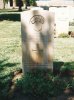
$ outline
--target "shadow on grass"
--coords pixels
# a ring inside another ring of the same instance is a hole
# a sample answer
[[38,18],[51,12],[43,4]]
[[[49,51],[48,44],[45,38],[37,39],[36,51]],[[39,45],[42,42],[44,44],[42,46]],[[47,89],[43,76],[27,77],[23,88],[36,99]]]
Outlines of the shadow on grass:
[[13,13],[11,14],[0,14],[0,21],[6,20],[13,21],[20,21],[20,14],[15,13],[17,14]]
[[[49,69],[45,68],[36,68],[29,71],[31,72],[25,73],[25,75],[21,80],[17,81],[17,89],[14,94],[14,95],[11,100],[53,100],[53,97],[57,98],[54,100],[68,100],[72,94],[73,97],[74,95],[74,90],[71,92],[70,92],[67,94],[64,92],[66,88],[66,87],[71,88],[67,86],[72,85],[72,83],[71,83],[73,80],[72,76],[68,77],[64,76],[63,77],[59,75],[62,70],[61,71],[62,67],[65,68],[66,71],[67,67],[69,68],[73,68],[74,71],[74,62],[54,62],[54,73],[56,75],[53,75],[53,73],[51,73]],[[74,87],[70,87],[73,89]]]
[[7,59],[3,59],[5,60],[1,60],[0,63],[0,73],[3,69],[4,71],[4,68],[9,67],[13,67],[19,64],[20,63],[11,63],[7,62]]
[[13,72],[9,70],[11,69],[10,68],[14,67],[20,63],[10,63],[9,64],[8,59],[3,59],[5,60],[0,60],[0,96],[1,100],[7,100],[7,98],[8,92],[10,88],[11,82],[13,76]]
[[[56,96],[58,95],[55,95],[56,93],[60,95],[59,93],[62,92],[63,92],[63,91],[65,87],[64,85],[65,85],[63,78],[59,77],[57,79],[57,74],[59,74],[62,67],[64,66],[65,68],[69,67],[67,68],[71,67],[69,68],[74,68],[74,62],[60,62],[56,61],[58,62],[54,62],[54,68],[55,78],[54,75],[51,73],[48,72],[50,71],[46,68],[42,70],[38,69],[31,70],[31,72],[25,75],[25,80],[20,80],[22,81],[18,82],[18,88],[21,88],[21,89],[17,89],[19,90],[15,91],[14,95],[11,99],[7,98],[9,99],[6,99],[7,93],[9,89],[10,85],[9,87],[11,80],[11,76],[12,78],[11,74],[6,75],[4,76],[0,76],[0,90],[1,94],[0,97],[4,99],[2,100],[48,100],[47,98],[49,96],[50,99],[49,100],[53,100],[51,97],[52,94]],[[8,64],[7,59],[3,60],[1,60],[0,63],[0,71],[4,71],[4,68],[7,67],[13,67],[17,65],[19,63],[9,63]],[[28,96],[24,94],[22,93],[22,88],[24,93],[25,93],[25,89],[27,93],[29,92],[34,94],[31,95],[28,95]],[[68,97],[66,97],[65,100],[69,100],[68,99]],[[55,99],[58,100],[63,100],[65,99]],[[50,77],[47,76],[51,75],[50,76]],[[55,79],[54,80],[54,81],[51,80]],[[37,96],[41,95],[40,96],[40,97]],[[46,97],[45,98],[45,99],[42,98]],[[41,97],[42,99],[39,98]],[[3,81],[4,80],[6,81]],[[35,96],[32,96],[33,95]]]
[[[66,76],[68,76],[69,74],[73,74],[74,77],[74,74],[73,73],[74,73],[74,62],[61,62],[60,60],[59,62],[56,61],[56,62],[53,63],[53,73],[54,73],[54,75],[57,75],[57,74],[62,74]],[[72,73],[73,70],[73,73]],[[71,72],[71,73],[70,72]]]
[[60,70],[61,68],[64,64],[65,63],[60,61],[58,62],[53,62],[53,72],[55,75],[60,73]]

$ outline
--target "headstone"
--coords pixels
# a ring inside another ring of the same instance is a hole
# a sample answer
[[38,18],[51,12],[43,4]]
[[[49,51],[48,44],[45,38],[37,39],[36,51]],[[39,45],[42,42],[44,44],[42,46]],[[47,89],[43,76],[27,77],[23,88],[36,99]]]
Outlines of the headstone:
[[21,13],[21,24],[22,40],[22,59],[24,72],[26,72],[30,70],[30,69],[37,68],[47,68],[51,70],[53,69],[53,39],[54,23],[54,14],[52,13],[47,12],[49,11],[39,10],[28,10],[30,11],[25,11]]
[[56,31],[56,36],[58,36],[63,33],[66,34],[68,34],[69,28],[69,11],[67,7],[65,8],[66,7],[57,8],[51,7],[49,10],[49,12],[54,12],[55,13],[55,17]]
[[56,32],[58,35],[62,33],[67,34],[68,34],[69,28],[69,13],[67,8],[59,8],[56,12],[56,17],[55,15],[56,19]]
[[7,6],[7,8],[10,8],[10,1],[8,1]]
[[3,9],[3,0],[0,0],[0,9]]

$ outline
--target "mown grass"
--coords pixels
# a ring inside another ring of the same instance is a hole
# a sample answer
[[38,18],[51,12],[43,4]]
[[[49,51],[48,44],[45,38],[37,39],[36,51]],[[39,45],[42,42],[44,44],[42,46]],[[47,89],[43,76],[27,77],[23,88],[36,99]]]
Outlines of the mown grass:
[[54,39],[54,52],[55,60],[59,61],[68,62],[73,62],[74,60],[74,54],[73,56],[74,52],[74,38],[58,38]]
[[[17,21],[17,18],[15,21],[13,20],[4,19],[0,21],[0,96],[1,98],[5,98],[6,97],[9,90],[11,80],[12,76],[12,73],[22,68],[22,61],[21,46],[21,25],[20,21]],[[57,67],[61,66],[68,67],[72,67],[73,70],[74,66],[74,38],[55,38],[54,41],[54,66]],[[11,17],[8,16],[10,19],[12,16]],[[15,19],[14,17],[11,19]],[[62,62],[63,64],[60,63]]]
[[1,21],[0,24],[0,94],[3,98],[7,96],[7,91],[8,93],[10,83],[11,81],[12,73],[21,68],[22,64],[21,66],[21,38],[19,37],[21,37],[20,33],[21,35],[20,27],[21,29],[20,24],[20,22],[9,21],[3,20],[5,21]]

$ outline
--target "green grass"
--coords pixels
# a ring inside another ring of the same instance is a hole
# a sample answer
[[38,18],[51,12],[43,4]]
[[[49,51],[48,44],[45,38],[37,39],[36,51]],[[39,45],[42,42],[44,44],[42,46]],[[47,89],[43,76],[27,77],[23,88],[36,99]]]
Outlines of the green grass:
[[74,70],[74,38],[55,38],[54,41],[54,70],[57,69],[57,70],[61,70],[62,71],[67,69],[72,70]]
[[74,38],[58,38],[54,39],[54,52],[55,60],[59,61],[68,62],[73,62],[74,60],[74,54],[73,56],[74,52]]
[[[12,76],[12,72],[13,72],[22,68],[22,60],[21,45],[21,25],[20,21],[15,20],[14,22],[14,20],[10,20],[6,19],[7,20],[2,19],[4,20],[0,21],[0,94],[1,98],[4,97],[6,97],[9,89],[9,84],[11,80]],[[63,65],[62,66],[67,67],[72,67],[73,70],[74,68],[74,38],[55,38],[54,41],[54,60],[55,64],[54,62],[55,65],[53,66],[57,67],[61,66],[61,63],[62,61],[63,63]],[[7,16],[10,18],[12,17]],[[14,19],[16,18],[11,18]]]
[[4,97],[4,96],[6,97],[7,96],[7,92],[9,88],[10,80],[11,82],[12,72],[13,72],[21,68],[22,64],[21,66],[21,40],[20,36],[21,38],[21,33],[20,28],[21,30],[20,22],[15,21],[17,22],[11,21],[4,21],[6,20],[0,22],[0,92],[1,92],[0,94],[3,94],[0,96]]

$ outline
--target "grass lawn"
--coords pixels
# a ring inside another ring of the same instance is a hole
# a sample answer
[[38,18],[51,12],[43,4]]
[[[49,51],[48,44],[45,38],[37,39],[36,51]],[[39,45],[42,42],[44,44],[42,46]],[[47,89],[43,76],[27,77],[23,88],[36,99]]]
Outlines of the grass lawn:
[[[11,83],[12,73],[15,72],[17,70],[21,69],[22,67],[22,61],[21,46],[21,25],[20,21],[14,20],[16,21],[12,20],[4,20],[4,19],[0,21],[0,95],[1,99],[3,96],[3,98],[7,96],[7,93],[9,89],[10,81]],[[54,60],[55,64],[54,62],[55,65],[53,66],[60,66],[61,61],[62,62],[64,63],[63,66],[66,67],[72,67],[74,70],[74,38],[55,38],[54,41]]]
[[14,72],[16,70],[20,69],[22,65],[21,64],[21,40],[20,36],[21,38],[20,33],[21,35],[20,28],[20,22],[15,21],[17,22],[11,21],[4,21],[6,20],[0,22],[0,92],[1,92],[0,94],[3,94],[0,96],[6,96],[7,94],[7,92],[9,88],[10,80],[11,82],[12,72]]
[[74,60],[74,54],[73,56],[74,52],[74,38],[58,38],[54,39],[54,52],[55,60],[59,61],[68,62],[73,62]]

